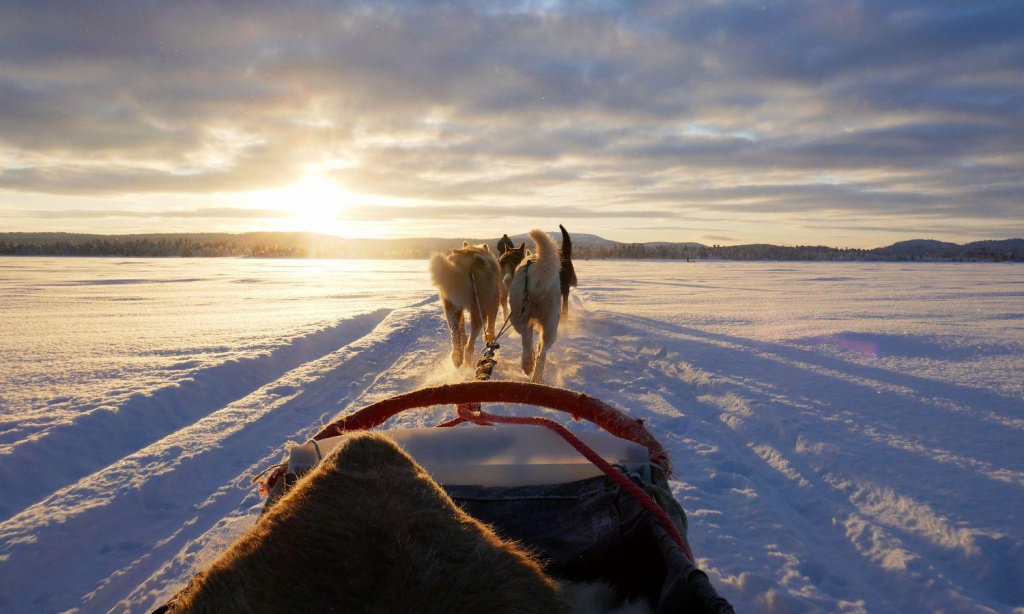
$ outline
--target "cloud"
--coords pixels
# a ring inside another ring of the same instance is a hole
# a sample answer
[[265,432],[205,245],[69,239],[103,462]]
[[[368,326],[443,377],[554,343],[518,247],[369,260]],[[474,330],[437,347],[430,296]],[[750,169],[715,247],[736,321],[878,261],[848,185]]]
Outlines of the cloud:
[[488,219],[516,219],[533,218],[559,220],[570,219],[588,219],[593,220],[618,219],[671,218],[677,214],[670,210],[646,210],[640,209],[618,210],[590,209],[581,207],[534,205],[511,207],[492,207],[482,210],[475,206],[444,205],[393,206],[381,205],[356,205],[347,207],[338,215],[339,219],[379,221],[384,220],[438,220],[461,219],[472,220],[480,218],[484,212]]
[[200,167],[178,167],[158,162],[142,165],[133,165],[127,159],[98,164],[95,160],[69,159],[63,163],[16,167],[0,170],[0,188],[23,191],[71,195],[105,195],[178,192],[191,193],[205,193],[251,191],[288,185],[300,179],[301,173],[294,163],[279,152],[268,148],[254,148],[230,163]]
[[137,3],[126,0],[79,4],[0,1],[0,189],[7,193],[97,197],[158,194],[209,195],[287,186],[311,172],[324,172],[356,194],[390,199],[394,205],[350,205],[348,218],[382,221],[505,217],[517,206],[523,217],[607,220],[637,218],[664,221],[666,231],[677,219],[713,215],[741,224],[768,215],[876,216],[891,228],[914,219],[1003,221],[1019,219],[1023,190],[1024,42],[1019,35],[1021,8],[1014,2],[939,3],[921,0],[886,2],[627,2],[550,4],[490,2],[338,2],[289,6],[276,2]]
[[65,219],[69,220],[80,219],[123,218],[162,219],[268,219],[292,217],[285,211],[266,209],[225,208],[200,208],[188,210],[107,210],[85,209],[45,210],[0,210],[0,217],[37,219],[44,220]]

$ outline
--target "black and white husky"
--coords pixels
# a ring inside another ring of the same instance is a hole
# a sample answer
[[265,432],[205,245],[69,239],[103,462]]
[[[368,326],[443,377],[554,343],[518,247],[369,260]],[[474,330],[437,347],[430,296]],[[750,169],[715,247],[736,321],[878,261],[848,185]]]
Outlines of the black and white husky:
[[[542,381],[547,352],[556,340],[560,314],[561,285],[560,280],[560,258],[558,249],[551,237],[541,230],[535,229],[528,234],[536,245],[536,256],[523,258],[510,275],[503,266],[503,283],[507,286],[510,306],[510,322],[522,338],[523,347],[522,364],[523,371],[535,382]],[[535,349],[533,338],[535,328],[541,338]],[[513,249],[505,253],[502,259],[506,267],[510,264],[505,257],[518,250]]]

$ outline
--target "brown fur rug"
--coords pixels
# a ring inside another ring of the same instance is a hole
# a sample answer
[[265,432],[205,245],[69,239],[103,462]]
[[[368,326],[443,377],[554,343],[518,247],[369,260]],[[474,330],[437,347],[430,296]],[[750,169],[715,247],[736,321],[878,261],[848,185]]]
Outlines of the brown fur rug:
[[524,551],[496,536],[491,529],[462,512],[411,458],[386,437],[365,432],[352,437],[322,461],[244,535],[171,601],[169,612],[347,612],[553,613],[569,611],[556,583],[544,575],[536,560]]

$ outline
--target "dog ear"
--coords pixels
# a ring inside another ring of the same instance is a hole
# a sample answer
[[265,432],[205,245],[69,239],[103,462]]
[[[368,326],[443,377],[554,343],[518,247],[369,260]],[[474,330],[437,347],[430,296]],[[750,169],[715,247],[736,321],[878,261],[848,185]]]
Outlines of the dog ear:
[[524,250],[525,246],[525,241],[523,241],[519,247],[516,249],[520,250]]
[[530,257],[533,255],[531,250],[527,249],[525,252],[526,257]]
[[483,245],[482,243],[483,248],[489,253],[492,253],[488,244],[484,243]]
[[463,244],[463,248],[469,247],[470,245],[471,244],[467,241],[464,241]]

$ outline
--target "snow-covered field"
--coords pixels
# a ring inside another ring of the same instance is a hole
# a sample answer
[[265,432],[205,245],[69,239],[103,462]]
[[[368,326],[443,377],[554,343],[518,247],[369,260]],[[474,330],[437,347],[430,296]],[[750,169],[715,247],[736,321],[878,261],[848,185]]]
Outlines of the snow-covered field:
[[[865,611],[1024,611],[1024,266],[998,264],[577,262],[580,285],[549,362],[549,382],[586,392],[641,417],[675,457],[674,491],[691,516],[690,538],[699,562],[740,612]],[[193,572],[251,524],[262,503],[248,477],[280,459],[289,441],[303,441],[325,421],[381,398],[429,384],[470,379],[470,370],[454,370],[447,358],[447,330],[421,261],[160,260],[0,258],[0,575],[0,612],[147,612],[173,594]],[[515,333],[500,350],[497,378],[522,379]],[[446,410],[401,419],[404,425],[434,424]]]

